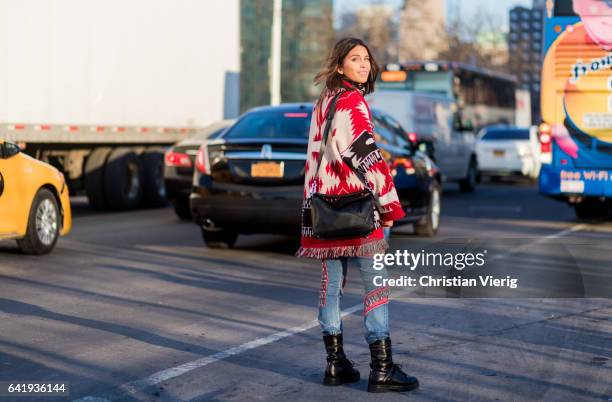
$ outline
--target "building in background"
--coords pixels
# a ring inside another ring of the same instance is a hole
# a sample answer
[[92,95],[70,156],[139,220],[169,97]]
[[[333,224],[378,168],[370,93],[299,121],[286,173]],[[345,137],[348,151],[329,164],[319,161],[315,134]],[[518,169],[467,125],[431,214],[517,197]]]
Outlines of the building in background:
[[398,59],[398,20],[396,11],[391,5],[385,4],[369,4],[358,6],[357,8],[346,11],[341,14],[338,28],[336,32],[336,40],[346,37],[358,37],[364,40],[369,46],[379,64],[383,65],[387,63],[396,63]]
[[440,52],[444,51],[446,47],[444,31],[446,23],[445,0],[404,0],[403,6],[401,12],[399,32],[399,61],[418,60],[434,60],[438,58]]
[[532,123],[538,124],[541,118],[540,107],[540,87],[543,41],[543,23],[545,0],[534,0],[531,8],[519,6],[512,8],[509,13],[509,27],[508,44],[510,55],[509,69],[516,76],[519,88],[528,90],[531,96],[531,107]]
[[[334,42],[333,13],[333,0],[283,0],[281,59],[281,102],[299,102],[310,101],[318,96],[320,89],[313,86],[312,80],[324,63]],[[242,0],[240,5],[241,21],[241,49],[240,108],[242,112],[252,107],[269,104],[270,100],[269,84],[270,74],[271,30],[273,7],[273,2],[269,0]]]
[[365,6],[359,7],[357,11],[357,25],[358,31],[354,36],[361,37],[369,46],[371,50],[375,55],[378,62],[384,64],[392,62],[397,62],[398,58],[397,39],[397,22],[395,16],[395,11],[392,6],[384,4],[372,4]]
[[501,31],[487,31],[479,34],[475,39],[475,47],[479,53],[487,57],[489,65],[484,67],[491,68],[498,65],[500,70],[502,66],[507,66],[509,58],[507,37],[505,33]]

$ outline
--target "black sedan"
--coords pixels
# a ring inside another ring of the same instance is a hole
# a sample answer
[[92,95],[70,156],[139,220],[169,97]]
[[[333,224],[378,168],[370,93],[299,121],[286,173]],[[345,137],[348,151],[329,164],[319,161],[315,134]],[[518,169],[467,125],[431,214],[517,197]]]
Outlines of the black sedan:
[[[252,109],[240,117],[238,121],[214,139],[207,140],[199,149],[195,163],[196,167],[193,179],[193,191],[190,197],[191,213],[195,222],[202,228],[203,237],[206,243],[213,246],[232,247],[239,234],[258,233],[273,233],[299,235],[308,135],[313,104],[283,104]],[[382,111],[372,110],[376,140],[391,169],[400,200],[407,213],[406,219],[400,223],[413,222],[418,235],[435,236],[439,224],[441,187],[438,169],[429,157],[416,149],[416,139],[413,134],[406,133],[398,123]]]

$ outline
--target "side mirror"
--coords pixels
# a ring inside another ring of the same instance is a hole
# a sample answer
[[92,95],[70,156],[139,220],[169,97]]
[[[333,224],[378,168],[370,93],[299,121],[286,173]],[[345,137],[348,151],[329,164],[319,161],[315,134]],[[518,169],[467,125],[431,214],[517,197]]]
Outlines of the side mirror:
[[20,153],[20,148],[15,144],[7,142],[6,142],[2,144],[1,145],[1,150],[0,155],[3,159],[7,159],[19,153]]

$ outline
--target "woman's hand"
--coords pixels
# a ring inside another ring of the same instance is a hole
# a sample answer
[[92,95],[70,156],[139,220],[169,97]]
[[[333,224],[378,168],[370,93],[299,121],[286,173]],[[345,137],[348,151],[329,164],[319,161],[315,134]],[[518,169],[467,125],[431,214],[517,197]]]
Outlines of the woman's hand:
[[394,222],[395,221],[384,221],[383,223],[382,221],[382,226],[385,227],[389,227],[389,228],[393,226]]

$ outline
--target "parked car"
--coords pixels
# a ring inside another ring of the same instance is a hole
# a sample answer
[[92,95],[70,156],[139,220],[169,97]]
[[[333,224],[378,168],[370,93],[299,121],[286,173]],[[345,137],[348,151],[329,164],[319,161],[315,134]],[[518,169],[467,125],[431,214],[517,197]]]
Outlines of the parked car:
[[19,249],[26,254],[45,254],[50,252],[55,246],[59,236],[67,234],[71,228],[71,213],[68,190],[63,174],[50,165],[22,153],[17,145],[0,139],[0,240],[16,239]]
[[164,180],[166,196],[173,206],[176,213],[182,220],[191,220],[192,218],[189,203],[189,197],[191,190],[195,165],[195,157],[200,146],[208,139],[213,139],[220,135],[223,130],[232,124],[236,120],[224,120],[205,127],[198,135],[182,140],[167,149],[164,158]]
[[524,176],[534,179],[538,177],[540,168],[539,145],[537,129],[533,127],[524,128],[513,126],[490,126],[481,130],[477,139],[476,150],[479,163],[479,175],[494,178],[502,176]]
[[[307,146],[313,104],[283,104],[252,109],[240,117],[238,121],[214,139],[208,140],[200,147],[196,159],[192,193],[190,197],[191,211],[195,222],[201,227],[204,240],[208,245],[215,246],[232,247],[239,234],[254,233],[275,233],[299,235]],[[373,110],[376,139],[391,168],[402,206],[406,209],[408,217],[402,222],[414,222],[417,234],[434,236],[439,226],[440,202],[440,176],[436,166],[427,155],[418,151],[408,136],[394,119],[381,111]]]

